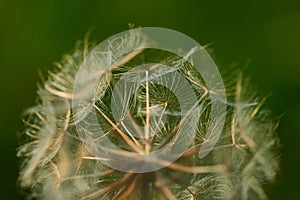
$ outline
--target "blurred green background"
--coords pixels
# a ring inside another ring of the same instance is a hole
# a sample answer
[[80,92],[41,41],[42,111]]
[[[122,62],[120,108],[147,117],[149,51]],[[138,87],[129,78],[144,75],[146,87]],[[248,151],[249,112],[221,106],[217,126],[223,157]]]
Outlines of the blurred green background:
[[34,104],[36,95],[36,84],[39,80],[38,69],[51,69],[53,61],[59,61],[63,53],[69,52],[74,46],[76,41],[83,38],[88,29],[93,28],[92,39],[100,42],[110,36],[127,29],[129,21],[139,26],[154,26],[174,29],[190,36],[196,40],[202,45],[212,43],[213,52],[218,64],[222,68],[237,62],[242,68],[250,59],[251,63],[246,71],[246,75],[251,77],[253,85],[258,86],[261,95],[272,94],[267,103],[272,110],[275,116],[283,115],[278,131],[283,145],[282,152],[282,170],[278,176],[278,180],[270,191],[270,199],[299,199],[300,173],[300,71],[300,0],[253,0],[249,1],[235,0],[220,1],[196,0],[177,1],[173,0],[129,0],[101,1],[92,0],[70,1],[54,0],[50,1],[28,0],[14,0],[8,1],[0,0],[0,95],[0,127],[1,155],[0,159],[1,175],[0,199],[19,199],[15,188],[18,168],[18,163],[15,156],[17,144],[16,133],[22,126],[20,118],[22,110]]

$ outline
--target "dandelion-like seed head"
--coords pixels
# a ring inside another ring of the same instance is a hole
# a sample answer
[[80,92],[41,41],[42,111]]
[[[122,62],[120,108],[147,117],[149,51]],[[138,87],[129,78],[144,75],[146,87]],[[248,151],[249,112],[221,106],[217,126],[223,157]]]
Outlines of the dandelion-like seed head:
[[204,48],[188,37],[172,30],[157,28],[139,28],[120,33],[92,48],[85,44],[79,44],[71,55],[65,56],[53,72],[49,72],[49,77],[38,90],[38,105],[28,110],[25,119],[24,143],[19,149],[18,154],[23,160],[19,178],[21,187],[30,188],[28,197],[38,199],[78,199],[82,200],[93,199],[175,199],[267,199],[264,189],[264,183],[273,179],[277,170],[277,161],[275,152],[278,142],[274,133],[277,126],[261,108],[263,102],[248,94],[240,76],[228,84],[224,83],[216,66]]

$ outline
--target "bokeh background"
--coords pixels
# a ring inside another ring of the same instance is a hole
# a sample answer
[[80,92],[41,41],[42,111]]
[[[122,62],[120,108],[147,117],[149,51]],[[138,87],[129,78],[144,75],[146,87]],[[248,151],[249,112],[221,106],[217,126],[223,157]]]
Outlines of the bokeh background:
[[128,29],[128,23],[133,23],[139,26],[154,26],[174,29],[190,36],[203,45],[212,43],[213,53],[220,68],[226,68],[234,63],[241,67],[250,63],[245,73],[250,77],[252,84],[260,88],[260,95],[272,94],[267,101],[268,107],[272,109],[274,116],[282,116],[278,132],[282,142],[281,156],[282,160],[281,169],[277,181],[269,191],[271,200],[292,199],[299,199],[300,173],[300,82],[300,0],[253,0],[249,1],[237,0],[216,1],[202,0],[187,0],[183,1],[167,0],[108,0],[104,1],[98,0],[65,1],[61,0],[44,1],[36,0],[12,0],[8,1],[0,0],[0,129],[0,199],[22,199],[18,194],[15,186],[18,170],[18,162],[15,156],[17,144],[16,132],[22,128],[21,117],[21,111],[34,104],[36,95],[36,85],[39,80],[38,69],[45,71],[52,68],[53,62],[59,61],[63,53],[70,52],[78,39],[82,39],[89,29],[93,29],[91,39],[100,42],[110,36]]

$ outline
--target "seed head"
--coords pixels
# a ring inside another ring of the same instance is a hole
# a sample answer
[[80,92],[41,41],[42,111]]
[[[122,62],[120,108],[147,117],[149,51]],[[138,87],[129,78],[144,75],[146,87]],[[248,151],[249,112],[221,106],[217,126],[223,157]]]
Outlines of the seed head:
[[270,117],[269,112],[261,109],[265,99],[259,100],[244,82],[239,72],[234,72],[229,81],[225,81],[225,87],[217,71],[209,67],[214,65],[204,47],[196,47],[175,51],[170,51],[166,48],[148,48],[159,42],[139,30],[116,36],[97,46],[79,42],[73,53],[65,56],[48,75],[48,79],[38,88],[38,98],[36,106],[26,111],[24,122],[23,143],[17,152],[22,161],[19,178],[20,186],[28,189],[28,199],[78,199],[82,200],[95,199],[109,200],[114,199],[185,199],[189,200],[234,199],[267,199],[264,189],[265,183],[273,180],[277,170],[278,160],[276,154],[278,143],[275,133],[277,125]]

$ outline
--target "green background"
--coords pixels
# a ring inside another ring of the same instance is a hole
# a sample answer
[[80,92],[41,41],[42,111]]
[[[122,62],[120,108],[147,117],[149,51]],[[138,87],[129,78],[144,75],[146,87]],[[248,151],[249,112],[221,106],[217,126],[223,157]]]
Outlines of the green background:
[[300,117],[300,0],[253,0],[249,1],[235,0],[218,1],[214,0],[188,0],[184,1],[166,0],[155,0],[151,1],[133,0],[98,1],[94,0],[71,1],[55,0],[50,1],[28,0],[0,0],[0,114],[0,153],[0,180],[0,199],[19,199],[15,188],[18,168],[18,163],[15,157],[17,144],[16,133],[23,126],[20,119],[22,110],[34,104],[36,95],[36,85],[39,80],[38,69],[46,70],[52,68],[52,62],[60,60],[62,54],[71,51],[77,40],[83,38],[88,29],[93,28],[92,39],[100,42],[110,36],[127,29],[129,21],[139,26],[153,26],[169,28],[185,33],[203,45],[212,43],[213,53],[221,69],[234,63],[241,67],[252,61],[246,71],[246,75],[251,77],[252,84],[259,87],[261,95],[272,94],[268,101],[268,107],[272,109],[275,116],[283,114],[278,131],[283,146],[281,150],[282,158],[281,172],[278,176],[278,180],[270,191],[270,199],[298,199],[300,182],[300,133],[299,129]]

